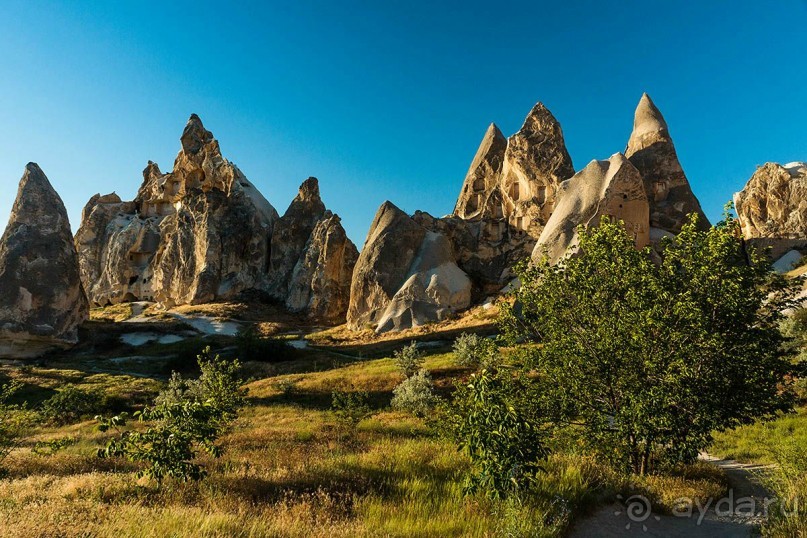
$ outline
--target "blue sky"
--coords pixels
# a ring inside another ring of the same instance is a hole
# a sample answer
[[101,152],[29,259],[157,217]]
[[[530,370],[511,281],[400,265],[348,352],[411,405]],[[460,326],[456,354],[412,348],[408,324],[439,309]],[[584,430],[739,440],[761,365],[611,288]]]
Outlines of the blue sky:
[[187,117],[195,111],[219,140],[225,157],[236,163],[282,214],[306,176],[318,176],[326,205],[341,216],[349,235],[361,247],[376,209],[387,198],[410,213],[419,208],[438,216],[451,212],[468,166],[487,125],[494,120],[508,136],[517,130],[533,103],[543,101],[560,121],[576,168],[623,150],[631,130],[633,110],[643,90],[648,92],[667,118],[682,164],[706,212],[712,219],[762,162],[807,160],[807,4],[804,0],[680,2],[623,1],[511,2],[422,2],[389,0],[373,2],[243,2],[231,6],[206,2],[0,2],[0,220],[6,221],[25,163],[38,161],[64,199],[75,230],[84,204],[93,193],[116,191],[127,200],[135,195],[148,159],[170,171]]

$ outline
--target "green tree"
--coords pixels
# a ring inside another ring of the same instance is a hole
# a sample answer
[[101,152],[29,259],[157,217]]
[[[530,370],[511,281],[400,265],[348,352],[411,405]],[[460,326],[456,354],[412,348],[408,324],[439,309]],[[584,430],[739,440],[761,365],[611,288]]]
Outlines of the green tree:
[[519,360],[532,375],[535,399],[552,404],[553,421],[574,425],[591,447],[624,469],[643,475],[656,465],[691,461],[710,444],[712,433],[771,416],[791,405],[790,395],[780,389],[789,364],[781,354],[782,337],[778,329],[782,308],[788,305],[794,291],[782,278],[772,274],[765,254],[745,249],[737,222],[729,218],[707,231],[698,231],[694,215],[678,236],[662,241],[659,258],[648,249],[638,251],[620,223],[603,220],[598,228],[580,231],[579,252],[555,265],[541,263],[517,269],[522,285],[515,295],[515,304],[504,309],[501,326],[510,342],[527,340],[541,345],[522,345]]
[[449,418],[452,432],[461,450],[469,456],[473,467],[466,483],[466,490],[470,493],[480,491],[492,498],[500,499],[518,493],[527,488],[540,468],[539,463],[549,452],[545,445],[550,429],[541,422],[539,410],[528,400],[529,388],[522,376],[514,376],[513,372],[484,369],[472,375],[468,383],[457,385]]
[[184,380],[178,375],[173,375],[167,387],[155,400],[154,404],[134,414],[140,421],[150,424],[145,430],[123,430],[128,418],[125,413],[106,420],[98,416],[101,432],[113,428],[119,431],[118,437],[109,441],[105,448],[99,450],[99,457],[123,457],[135,462],[141,462],[146,465],[137,475],[153,478],[159,482],[168,477],[184,481],[201,479],[206,474],[201,466],[195,461],[200,450],[218,458],[221,454],[221,447],[215,443],[237,416],[238,411],[244,402],[244,391],[240,387],[239,373],[240,361],[227,361],[211,354],[208,347],[197,358],[202,375],[196,380]]

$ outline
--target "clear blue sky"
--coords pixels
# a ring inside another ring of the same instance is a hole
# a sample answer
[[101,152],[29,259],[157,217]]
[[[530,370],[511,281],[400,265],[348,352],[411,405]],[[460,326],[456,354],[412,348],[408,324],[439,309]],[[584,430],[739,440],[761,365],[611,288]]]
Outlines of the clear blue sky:
[[419,208],[439,216],[451,211],[472,156],[489,122],[495,121],[507,135],[514,133],[533,104],[542,100],[560,121],[576,168],[623,150],[631,130],[633,110],[643,90],[649,93],[667,118],[685,171],[711,219],[762,162],[807,160],[807,5],[804,0],[673,2],[634,1],[427,2],[391,1],[370,2],[298,1],[240,3],[238,7],[202,2],[0,2],[0,220],[6,221],[25,163],[37,161],[65,200],[75,230],[83,204],[95,192],[117,191],[125,200],[134,197],[149,158],[170,171],[187,117],[195,111],[220,141],[223,150],[283,214],[302,179],[317,175],[326,205],[341,215],[350,236],[360,248],[377,207],[388,198],[410,213]]

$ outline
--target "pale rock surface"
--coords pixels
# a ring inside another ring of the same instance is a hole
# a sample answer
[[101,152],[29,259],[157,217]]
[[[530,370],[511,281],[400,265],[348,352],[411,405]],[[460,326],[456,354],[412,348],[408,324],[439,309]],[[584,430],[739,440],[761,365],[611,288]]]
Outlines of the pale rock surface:
[[786,239],[807,239],[807,163],[790,163],[784,166],[774,163],[767,163],[757,169],[742,190],[734,195],[735,208],[745,239],[763,238]]
[[240,170],[221,155],[219,144],[194,113],[190,118],[181,137],[181,148],[171,172],[165,174],[151,161],[143,172],[143,181],[134,202],[121,202],[117,195],[94,196],[85,208],[81,227],[75,238],[81,262],[81,276],[91,301],[99,305],[139,300],[156,300],[166,305],[202,303],[216,299],[230,298],[247,289],[265,286],[271,232],[278,215],[271,205],[246,178]]
[[293,312],[304,312],[311,318],[332,323],[343,323],[350,301],[350,293],[353,270],[359,256],[357,248],[347,236],[339,217],[327,211],[316,224],[290,276],[286,301],[287,308]]
[[62,201],[40,168],[29,162],[22,177],[7,228],[0,241],[0,358],[29,358],[38,356],[53,348],[66,348],[78,342],[78,326],[89,318],[89,309],[79,276],[79,266],[68,217]]
[[618,153],[605,160],[593,160],[582,170],[560,185],[557,205],[535,247],[532,256],[534,263],[546,257],[550,263],[555,263],[567,254],[574,253],[578,246],[578,226],[588,227],[597,226],[602,217],[623,221],[628,233],[632,235],[637,248],[644,248],[650,241],[649,204],[642,179],[638,171],[624,155]]
[[795,268],[796,266],[801,260],[803,256],[798,250],[790,250],[773,263],[772,268],[779,273],[785,273]]
[[677,234],[687,221],[687,215],[695,212],[698,216],[698,228],[707,230],[710,224],[691,188],[678,159],[676,151],[666,123],[661,113],[646,93],[641,98],[635,112],[633,129],[626,149],[625,155],[638,170],[644,181],[650,207],[650,222],[652,227]]
[[506,140],[500,130],[492,123],[487,130],[467,174],[453,214],[463,219],[491,219],[505,221],[508,225],[537,239],[554,206],[557,187],[561,182],[574,174],[572,162],[567,150],[560,125],[551,113],[541,102],[533,107],[520,130]]
[[376,328],[379,333],[394,330],[400,330],[419,326],[432,321],[439,321],[458,311],[468,308],[471,303],[471,279],[454,263],[451,245],[444,235],[429,231],[425,236],[409,271],[409,275],[394,296],[381,316]]

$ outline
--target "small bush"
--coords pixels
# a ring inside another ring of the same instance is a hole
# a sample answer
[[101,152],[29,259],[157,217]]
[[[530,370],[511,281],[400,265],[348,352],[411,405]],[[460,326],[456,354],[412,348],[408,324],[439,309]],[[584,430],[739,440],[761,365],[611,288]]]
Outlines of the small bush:
[[434,393],[432,380],[430,374],[425,369],[421,369],[419,372],[401,382],[393,391],[393,397],[391,403],[393,409],[409,412],[418,417],[425,417],[437,402],[437,398]]
[[416,342],[411,342],[409,345],[402,348],[394,353],[394,361],[404,376],[404,377],[409,378],[420,370],[424,362],[423,354],[418,350]]
[[475,334],[463,333],[454,341],[453,350],[457,364],[464,367],[479,368],[483,368],[493,366],[496,360],[498,353],[497,345],[490,339]]
[[369,396],[366,392],[358,391],[336,391],[332,393],[332,409],[336,417],[340,424],[345,426],[354,427],[360,422],[372,414],[369,404]]
[[8,403],[9,401],[16,392],[21,388],[21,384],[17,382],[11,382],[0,386],[0,466],[6,458],[19,444],[22,438],[28,430],[33,425],[34,419],[33,414],[23,406]]
[[238,360],[228,361],[212,355],[208,347],[197,358],[202,375],[196,380],[184,380],[177,374],[172,377],[167,387],[155,400],[155,404],[134,415],[141,421],[152,424],[146,429],[121,431],[129,418],[125,413],[108,419],[98,417],[101,432],[113,428],[121,433],[97,453],[101,457],[124,457],[131,461],[144,463],[146,467],[137,473],[161,482],[166,476],[183,481],[202,479],[206,473],[196,461],[200,450],[218,458],[223,450],[215,443],[237,416],[238,410],[244,405],[244,392],[240,387],[239,371],[241,366]]
[[57,390],[56,394],[42,404],[40,414],[46,422],[56,425],[63,425],[76,423],[84,419],[92,417],[104,411],[104,396],[99,390],[85,390],[70,384]]

